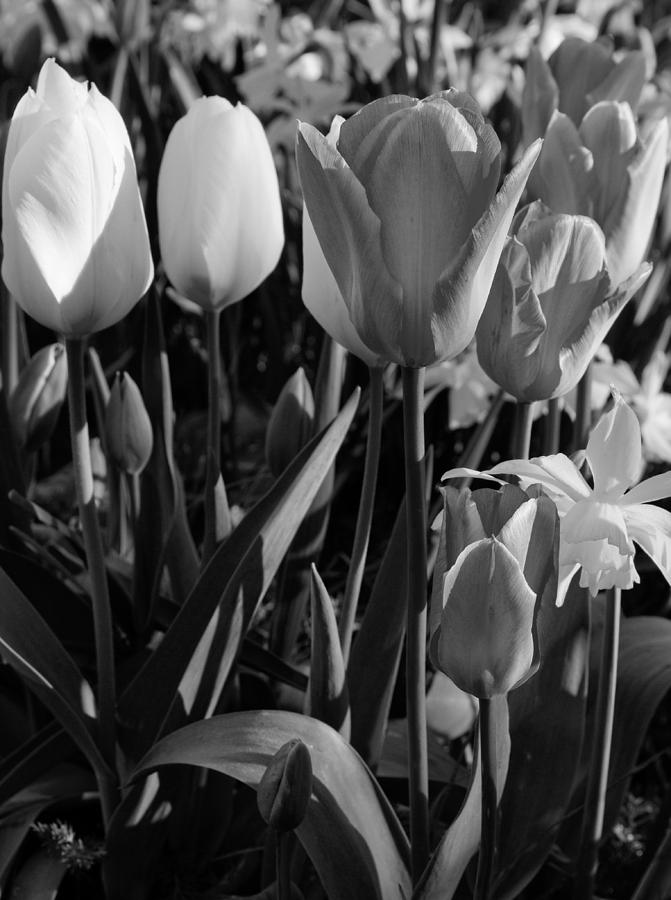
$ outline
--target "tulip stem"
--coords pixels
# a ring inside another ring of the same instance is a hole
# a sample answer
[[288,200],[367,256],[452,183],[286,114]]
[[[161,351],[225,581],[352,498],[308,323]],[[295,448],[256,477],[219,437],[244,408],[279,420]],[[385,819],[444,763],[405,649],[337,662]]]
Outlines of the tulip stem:
[[577,389],[576,414],[574,426],[572,453],[581,450],[586,447],[591,425],[591,404],[592,382],[592,365],[589,364],[584,374],[578,383]]
[[532,414],[533,410],[533,403],[517,402],[515,412],[515,419],[511,452],[512,459],[528,459],[530,446],[533,418]]
[[[115,696],[115,669],[112,619],[102,540],[96,512],[85,397],[84,366],[84,339],[67,337],[65,341],[68,364],[68,398],[74,478],[91,588],[97,671],[97,700],[102,754],[112,769],[115,764],[116,751]],[[107,823],[116,803],[116,788],[102,775],[99,779],[103,817]]]
[[2,310],[2,369],[1,373],[3,386],[7,400],[18,382],[19,370],[19,344],[18,321],[18,309],[16,303],[2,282],[0,289],[0,306]]
[[277,894],[278,900],[291,900],[291,852],[293,832],[284,832],[277,830],[275,834],[276,843],[275,848],[276,871],[277,885]]
[[[498,845],[497,744],[497,711],[493,709],[491,699],[482,697],[479,701],[479,717],[478,721],[481,765],[481,840],[474,898],[478,900],[488,900],[490,893]],[[507,703],[505,695],[502,700]]]
[[346,584],[339,629],[343,658],[346,666],[349,656],[357,607],[364,571],[371,528],[380,453],[384,393],[383,382],[383,369],[379,367],[371,367],[369,371],[370,377],[368,432],[361,498],[360,500],[350,563]]
[[220,401],[222,387],[221,370],[220,327],[221,310],[207,310],[205,314],[207,341],[208,367],[208,418],[205,491],[204,500],[204,536],[202,556],[203,568],[213,555],[218,545],[230,533],[230,514],[225,487],[220,467],[221,447],[221,424]]
[[598,865],[598,852],[602,836],[608,779],[615,704],[621,610],[621,589],[615,586],[609,592],[606,605],[595,717],[595,728],[583,815],[582,830],[574,894],[574,900],[592,900],[596,873]]
[[407,705],[411,854],[413,883],[417,884],[429,858],[428,777],[425,678],[425,661],[427,598],[427,561],[423,402],[424,368],[414,369],[405,366],[402,371],[403,392],[407,532],[408,589],[406,663],[406,697]]
[[555,454],[559,451],[560,439],[561,413],[559,402],[559,398],[553,398],[548,401],[548,409],[545,421],[544,446],[543,451],[545,455],[551,455]]

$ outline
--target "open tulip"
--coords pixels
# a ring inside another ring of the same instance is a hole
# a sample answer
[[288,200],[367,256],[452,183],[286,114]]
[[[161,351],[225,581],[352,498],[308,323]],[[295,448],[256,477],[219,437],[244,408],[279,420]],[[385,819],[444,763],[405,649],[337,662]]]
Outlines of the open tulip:
[[41,68],[35,93],[30,88],[18,103],[11,121],[3,170],[2,233],[4,252],[1,273],[7,287],[23,309],[40,323],[68,337],[81,337],[109,326],[122,319],[149,287],[153,274],[148,236],[128,133],[114,105],[92,86],[76,82],[50,58]]
[[475,332],[515,208],[540,147],[531,146],[497,192],[501,161],[501,144],[470,96],[451,90],[421,100],[399,95],[376,100],[342,123],[336,147],[312,126],[301,122],[297,138],[297,160],[305,203],[321,247],[361,340],[381,361],[417,368],[454,356],[467,346]]
[[443,479],[466,476],[498,480],[498,475],[517,475],[522,487],[539,483],[555,502],[561,521],[560,554],[560,581],[558,603],[562,602],[574,574],[580,570],[580,587],[588,587],[594,597],[599,590],[615,587],[627,589],[640,580],[634,565],[634,541],[646,552],[671,585],[671,512],[649,504],[653,501],[671,496],[671,471],[636,483],[642,468],[641,431],[637,416],[617,392],[612,410],[602,416],[590,435],[585,454],[593,476],[593,488],[586,482],[577,466],[563,453],[526,460],[513,460],[500,463],[484,473],[469,469],[454,469],[445,473]]
[[487,302],[476,332],[478,357],[486,373],[520,402],[529,402],[562,396],[576,385],[619,312],[649,274],[650,266],[643,266],[616,290],[612,290],[606,263],[605,237],[598,225],[588,217],[553,213],[537,200],[516,217],[513,236],[506,243]]
[[511,484],[500,490],[458,491],[448,486],[444,491],[444,511],[430,614],[430,652],[436,667],[450,677],[461,689],[481,698],[507,693],[528,679],[537,670],[540,659],[535,619],[544,592],[551,591],[553,603],[557,580],[558,517],[554,505],[548,497],[523,491]]
[[242,299],[257,287],[277,265],[284,242],[282,214],[277,176],[272,155],[262,124],[250,109],[239,103],[235,107],[221,97],[201,97],[174,126],[166,144],[158,179],[158,225],[162,260],[171,282],[183,295],[206,310],[219,310]]
[[632,108],[636,108],[646,80],[645,54],[641,51],[628,52],[617,63],[613,58],[612,46],[601,40],[591,42],[573,36],[565,39],[546,62],[537,48],[531,47],[526,68],[526,78],[522,101],[522,117],[524,141],[527,145],[539,137],[543,137],[554,112],[558,110],[567,115],[578,127],[588,109],[600,101],[609,100],[628,102]]
[[530,180],[530,190],[555,212],[590,216],[599,224],[605,235],[608,270],[613,284],[618,285],[634,274],[645,257],[658,209],[666,161],[668,126],[665,118],[654,124],[645,138],[640,138],[631,108],[627,103],[605,101],[596,104],[587,112],[578,129],[566,114],[555,112],[547,129],[542,151]]

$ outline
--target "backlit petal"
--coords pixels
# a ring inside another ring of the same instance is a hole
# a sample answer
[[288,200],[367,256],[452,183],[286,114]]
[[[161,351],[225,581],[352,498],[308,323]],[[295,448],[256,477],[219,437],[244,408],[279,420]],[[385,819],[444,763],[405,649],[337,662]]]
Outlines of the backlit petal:
[[660,507],[638,504],[624,508],[623,513],[633,540],[642,548],[658,567],[670,585],[671,583],[671,513]]
[[622,506],[627,507],[639,504],[647,503],[666,498],[671,497],[671,472],[665,472],[645,480],[628,491],[619,502]]
[[586,451],[586,457],[593,475],[595,495],[605,499],[615,500],[636,482],[640,474],[642,458],[640,426],[636,415],[618,393],[612,409],[603,415],[590,435]]

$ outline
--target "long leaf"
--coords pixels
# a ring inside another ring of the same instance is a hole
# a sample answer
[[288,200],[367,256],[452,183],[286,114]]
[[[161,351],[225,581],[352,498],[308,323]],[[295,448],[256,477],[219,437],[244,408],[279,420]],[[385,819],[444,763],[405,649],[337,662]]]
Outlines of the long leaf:
[[13,582],[0,568],[0,656],[19,673],[29,687],[51,712],[87,757],[97,772],[109,771],[93,736],[95,722],[82,708],[82,699],[85,695],[93,696],[92,690],[71,658],[56,636]]
[[190,725],[166,737],[153,747],[134,772],[134,778],[165,764],[187,764],[207,767],[228,775],[256,788],[271,758],[284,743],[298,736],[310,749],[314,776],[313,792],[305,819],[296,832],[312,861],[330,900],[351,900],[357,898],[391,900],[410,897],[409,856],[407,840],[390,806],[370,772],[360,758],[335,730],[315,719],[284,711],[249,711],[218,716]]
[[218,605],[221,619],[228,625],[228,644],[223,650],[220,677],[230,668],[256,608],[269,586],[276,570],[334,458],[350,425],[358,400],[357,391],[324,433],[309,443],[270,490],[245,517],[229,538],[215,553],[161,643],[121,697],[119,705],[121,722],[134,733],[136,750],[146,751],[158,735],[179,690],[185,711],[189,709],[197,693],[200,673],[196,671],[187,683],[180,683],[192,657]]

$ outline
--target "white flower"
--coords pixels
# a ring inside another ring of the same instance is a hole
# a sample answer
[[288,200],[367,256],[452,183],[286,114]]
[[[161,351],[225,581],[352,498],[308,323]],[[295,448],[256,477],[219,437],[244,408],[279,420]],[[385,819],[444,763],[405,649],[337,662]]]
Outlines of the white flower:
[[580,587],[588,587],[594,597],[599,590],[615,587],[627,589],[640,580],[634,565],[635,544],[639,545],[656,564],[671,585],[671,513],[649,503],[671,496],[671,472],[661,474],[636,484],[642,466],[641,429],[636,415],[618,393],[614,392],[614,406],[600,420],[590,436],[585,455],[593,476],[593,488],[589,485],[573,462],[563,453],[527,460],[514,460],[501,463],[484,473],[468,469],[456,469],[446,472],[443,478],[470,476],[498,479],[495,475],[518,475],[523,489],[534,483],[541,484],[556,504],[561,521],[560,544],[560,584],[557,603],[561,604],[574,574],[580,569]]

